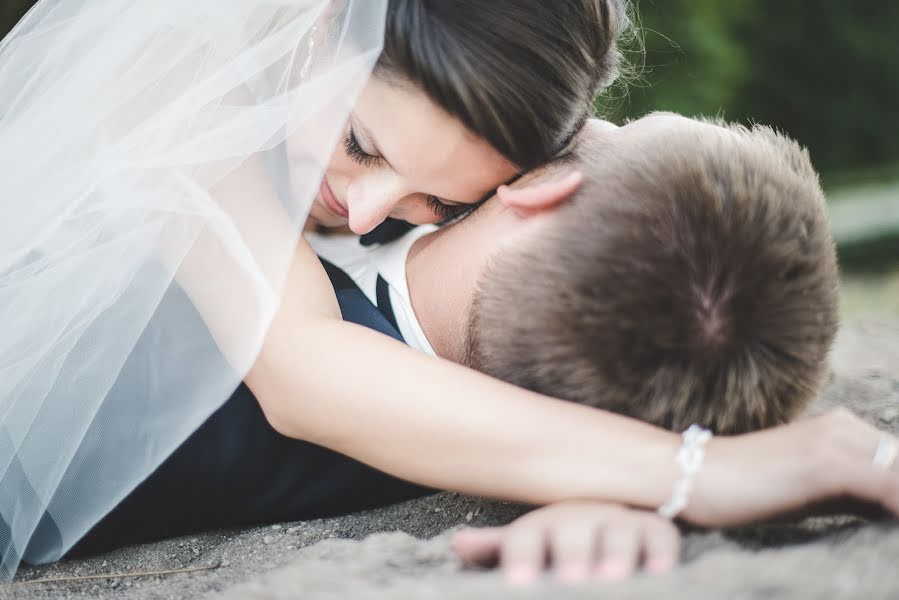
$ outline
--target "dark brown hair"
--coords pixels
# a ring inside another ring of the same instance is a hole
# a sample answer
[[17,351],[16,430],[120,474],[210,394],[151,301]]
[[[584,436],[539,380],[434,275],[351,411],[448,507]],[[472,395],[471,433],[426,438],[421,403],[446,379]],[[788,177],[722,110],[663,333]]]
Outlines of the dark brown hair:
[[838,326],[838,269],[823,194],[807,153],[794,142],[767,127],[734,128],[671,132],[623,156],[586,138],[574,156],[588,177],[578,195],[557,211],[528,243],[501,251],[483,276],[470,316],[468,336],[469,364],[491,375],[541,393],[619,412],[679,431],[696,422],[721,433],[738,433],[780,424],[795,416],[818,391],[826,370],[826,360]]
[[385,46],[374,73],[381,78],[394,77],[418,86],[436,103],[520,168],[529,169],[547,162],[566,145],[593,111],[594,96],[617,77],[620,58],[616,43],[627,22],[624,0],[390,0],[387,17]]

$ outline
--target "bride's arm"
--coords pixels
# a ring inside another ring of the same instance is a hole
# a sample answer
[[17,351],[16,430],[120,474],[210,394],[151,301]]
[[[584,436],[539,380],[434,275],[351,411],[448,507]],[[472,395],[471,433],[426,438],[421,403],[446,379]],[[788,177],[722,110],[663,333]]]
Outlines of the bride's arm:
[[619,416],[533,394],[446,361],[421,354],[376,332],[343,321],[329,281],[310,247],[302,242],[284,290],[282,304],[258,359],[246,379],[273,426],[285,435],[318,443],[397,476],[426,485],[469,493],[537,503],[573,498],[610,497],[649,506],[663,503],[678,474],[672,460],[680,443],[677,436]]
[[[439,488],[539,504],[569,499],[599,499],[655,508],[668,499],[680,474],[674,458],[680,445],[679,436],[622,416],[537,395],[495,380],[449,362],[425,356],[379,334],[342,321],[332,288],[313,251],[301,242],[276,318],[259,358],[246,379],[273,426],[285,435],[318,443],[404,479]],[[698,523],[716,525],[745,521],[800,507],[813,500],[845,492],[883,504],[899,513],[899,478],[868,467],[879,433],[852,417],[838,414],[798,425],[736,438],[713,438],[685,518]]]

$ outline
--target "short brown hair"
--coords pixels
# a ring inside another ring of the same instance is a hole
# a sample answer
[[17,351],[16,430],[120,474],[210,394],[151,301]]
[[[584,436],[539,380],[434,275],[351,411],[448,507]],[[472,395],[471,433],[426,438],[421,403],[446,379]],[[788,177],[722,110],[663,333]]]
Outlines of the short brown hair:
[[574,155],[587,180],[575,198],[557,210],[528,242],[500,252],[482,278],[469,318],[467,346],[469,365],[504,380],[544,394],[619,412],[679,431],[696,422],[721,433],[737,433],[778,425],[792,418],[816,395],[826,371],[828,354],[838,326],[838,271],[823,193],[806,151],[793,141],[767,127],[746,128],[722,125],[723,129],[701,128],[662,136],[635,156],[621,156],[586,138]]

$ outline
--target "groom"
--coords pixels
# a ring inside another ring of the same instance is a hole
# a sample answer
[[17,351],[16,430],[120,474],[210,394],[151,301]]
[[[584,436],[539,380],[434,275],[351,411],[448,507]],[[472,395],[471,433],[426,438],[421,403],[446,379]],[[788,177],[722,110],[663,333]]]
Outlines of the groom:
[[[600,406],[680,429],[695,421],[728,433],[772,425],[793,416],[817,389],[836,324],[836,269],[820,188],[806,156],[795,144],[762,128],[751,131],[656,114],[619,129],[591,122],[573,154],[505,189],[461,222],[437,231],[419,229],[394,243],[366,250],[351,238],[313,236],[311,240],[332,280],[345,319],[395,337],[420,350],[472,366],[516,384],[570,400]],[[270,428],[250,392],[244,386],[166,462],[83,540],[75,552],[87,552],[200,530],[345,513],[428,493],[319,447],[280,436]],[[585,174],[582,183],[559,175],[575,168]]]
[[[349,237],[312,236],[309,240],[319,255],[350,274],[373,302],[389,313],[409,345],[540,393],[618,412],[667,428],[683,430],[695,422],[729,435],[783,424],[797,415],[819,390],[838,319],[836,259],[818,179],[806,153],[794,142],[762,126],[753,130],[656,113],[619,129],[595,120],[582,135],[574,155],[528,175],[457,224],[435,231],[422,227],[391,244],[368,250]],[[565,175],[574,168],[584,174],[579,191]]]

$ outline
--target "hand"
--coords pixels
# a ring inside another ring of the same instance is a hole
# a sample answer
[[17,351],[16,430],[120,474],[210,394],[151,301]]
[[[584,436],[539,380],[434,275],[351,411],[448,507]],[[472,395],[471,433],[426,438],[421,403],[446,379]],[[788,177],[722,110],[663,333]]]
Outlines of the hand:
[[886,434],[844,409],[838,409],[824,415],[775,429],[729,438],[713,438],[707,447],[706,460],[696,479],[694,490],[682,518],[698,525],[717,527],[746,523],[805,508],[812,504],[847,496],[857,500],[878,504],[894,515],[899,515],[899,464],[886,469],[876,467],[872,461],[879,443]]
[[679,561],[681,540],[678,529],[670,522],[651,512],[626,508],[613,504],[589,501],[555,503],[533,511],[502,527],[461,530],[453,540],[454,549],[465,563],[476,567],[499,563],[509,583],[524,584],[535,582],[548,563],[559,580],[569,583],[583,582],[592,576],[605,581],[615,581],[629,578],[641,563],[646,571],[656,573],[669,572]]

